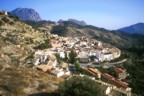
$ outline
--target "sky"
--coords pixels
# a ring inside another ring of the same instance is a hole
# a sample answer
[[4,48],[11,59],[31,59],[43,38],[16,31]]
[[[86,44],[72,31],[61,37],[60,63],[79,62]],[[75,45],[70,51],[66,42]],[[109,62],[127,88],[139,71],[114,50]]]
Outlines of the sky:
[[75,19],[82,21],[82,20],[86,22],[89,25],[93,25],[99,27],[105,28],[111,30],[115,30],[124,27],[141,22],[144,22],[144,0],[0,0],[0,9],[8,11],[11,11],[18,7],[25,8],[31,8],[36,10],[40,15],[42,19],[46,20],[57,21],[60,19],[66,20],[70,18]]

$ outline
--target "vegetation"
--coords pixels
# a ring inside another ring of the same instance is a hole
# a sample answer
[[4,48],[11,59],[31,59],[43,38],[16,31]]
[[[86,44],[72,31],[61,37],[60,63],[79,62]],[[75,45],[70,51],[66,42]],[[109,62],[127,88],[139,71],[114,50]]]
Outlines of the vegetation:
[[144,62],[132,62],[128,63],[127,61],[127,64],[123,64],[126,66],[124,66],[127,70],[127,71],[129,74],[129,81],[131,82],[129,82],[131,89],[132,87],[132,92],[140,96],[144,96],[144,90],[143,92],[144,86]]
[[92,80],[88,78],[84,77],[80,77],[74,76],[76,77],[72,77],[68,80],[66,80],[60,84],[59,89],[60,95],[63,96],[105,96],[101,89],[99,84]]
[[132,92],[140,96],[143,96],[144,94],[144,90],[143,92],[144,86],[144,80],[143,82],[144,78],[144,69],[143,71],[144,67],[144,63],[143,59],[144,60],[143,56],[144,52],[144,48],[142,47],[131,47],[133,48],[125,49],[124,52],[127,57],[128,58],[126,63],[124,63],[124,66],[129,74],[128,78],[127,78],[131,88],[132,88]]
[[0,25],[1,27],[4,23],[1,19],[0,21]]
[[2,20],[6,23],[10,22],[10,21],[7,17],[3,17]]
[[53,45],[49,44],[49,40],[45,40],[45,43],[42,43],[35,47],[34,48],[34,49],[38,49],[42,50],[45,49],[53,47],[51,46]]
[[72,50],[71,51],[69,54],[69,63],[74,64],[77,62],[76,56],[78,55]]
[[9,16],[11,19],[12,17],[14,21],[19,21],[20,20],[18,16],[10,15]]

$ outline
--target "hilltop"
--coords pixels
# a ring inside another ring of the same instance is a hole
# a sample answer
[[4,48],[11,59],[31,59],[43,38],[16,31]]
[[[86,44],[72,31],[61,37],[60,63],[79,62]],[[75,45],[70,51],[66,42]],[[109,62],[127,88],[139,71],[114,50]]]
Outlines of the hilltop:
[[144,34],[144,23],[139,23],[126,27],[118,29],[119,31],[123,31],[131,34],[135,33],[140,34]]
[[10,12],[10,13],[14,15],[19,17],[21,21],[22,20],[26,20],[39,21],[41,20],[41,18],[38,12],[37,13],[34,9],[28,8],[17,8],[13,10]]

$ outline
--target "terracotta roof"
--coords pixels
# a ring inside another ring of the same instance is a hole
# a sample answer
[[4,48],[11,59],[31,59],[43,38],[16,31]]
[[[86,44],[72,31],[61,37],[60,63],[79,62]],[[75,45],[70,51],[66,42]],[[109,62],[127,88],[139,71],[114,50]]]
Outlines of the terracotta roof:
[[95,76],[96,74],[92,72],[87,69],[85,70],[88,71],[90,73]]
[[50,43],[53,44],[58,44],[59,42],[59,40],[50,40]]
[[101,74],[101,72],[97,69],[91,68],[87,68],[88,70],[96,74]]
[[40,65],[36,67],[40,69],[41,69],[45,72],[52,69],[52,67],[47,65]]
[[125,71],[120,68],[114,68],[114,71],[117,73],[121,73]]
[[127,83],[116,80],[111,80],[110,83],[118,87],[120,87],[127,88],[128,86],[128,84]]
[[102,76],[103,77],[110,80],[114,79],[114,77],[109,74],[105,73],[103,73]]

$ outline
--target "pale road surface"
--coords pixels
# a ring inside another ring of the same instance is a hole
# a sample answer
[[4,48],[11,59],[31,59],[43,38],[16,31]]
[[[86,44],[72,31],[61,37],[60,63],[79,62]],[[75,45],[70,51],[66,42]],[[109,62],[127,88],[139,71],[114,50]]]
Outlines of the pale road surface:
[[120,64],[126,61],[126,59],[123,60],[118,62],[111,63],[103,64],[96,65],[91,63],[83,64],[85,63],[80,63],[80,66],[84,68],[89,67],[87,66],[94,67],[101,67],[105,66],[112,67],[112,66]]

